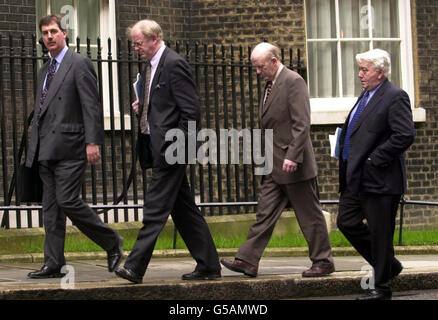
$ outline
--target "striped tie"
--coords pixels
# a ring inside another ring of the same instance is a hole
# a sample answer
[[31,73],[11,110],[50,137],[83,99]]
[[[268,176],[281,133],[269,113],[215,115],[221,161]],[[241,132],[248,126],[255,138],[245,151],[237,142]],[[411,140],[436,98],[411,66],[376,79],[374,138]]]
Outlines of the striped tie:
[[145,84],[144,93],[144,102],[143,111],[141,116],[140,125],[141,133],[146,134],[147,134],[149,130],[148,129],[147,117],[149,98],[149,91],[151,76],[151,66],[150,62],[147,62],[146,69],[147,67],[146,74]]

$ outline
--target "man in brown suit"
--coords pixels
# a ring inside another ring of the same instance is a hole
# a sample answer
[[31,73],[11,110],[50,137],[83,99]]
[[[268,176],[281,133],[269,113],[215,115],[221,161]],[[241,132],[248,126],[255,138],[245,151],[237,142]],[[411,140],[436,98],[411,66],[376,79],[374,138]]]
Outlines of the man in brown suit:
[[261,129],[273,129],[273,168],[271,173],[263,176],[261,188],[259,195],[256,221],[251,228],[246,241],[241,245],[234,260],[221,259],[221,263],[230,270],[254,277],[257,276],[259,262],[265,248],[269,241],[276,223],[284,209],[291,204],[303,233],[309,245],[309,255],[312,262],[311,268],[303,272],[303,277],[315,277],[329,274],[335,271],[326,223],[319,201],[316,178],[317,174],[317,168],[310,136],[310,105],[307,87],[302,77],[285,67],[280,60],[280,51],[277,47],[268,43],[261,43],[253,49],[251,56],[251,62],[266,82],[264,93],[260,100],[260,109],[259,113]]

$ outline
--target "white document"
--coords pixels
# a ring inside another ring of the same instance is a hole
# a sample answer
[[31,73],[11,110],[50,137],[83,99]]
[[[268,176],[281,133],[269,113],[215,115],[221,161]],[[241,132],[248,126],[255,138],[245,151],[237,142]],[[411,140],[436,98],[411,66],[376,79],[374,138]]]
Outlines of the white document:
[[340,147],[339,142],[342,129],[338,127],[336,130],[334,135],[329,135],[330,146],[331,150],[331,157],[338,159],[339,159],[340,155]]
[[139,100],[139,96],[141,81],[141,74],[139,73],[138,72],[137,77],[136,81],[133,84],[134,91],[136,96],[136,99]]

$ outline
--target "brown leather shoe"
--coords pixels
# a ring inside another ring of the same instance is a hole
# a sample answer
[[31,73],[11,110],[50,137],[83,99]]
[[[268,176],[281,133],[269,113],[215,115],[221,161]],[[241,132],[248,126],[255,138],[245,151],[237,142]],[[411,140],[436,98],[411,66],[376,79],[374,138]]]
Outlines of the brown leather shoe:
[[243,273],[248,276],[252,277],[256,277],[257,276],[258,268],[242,260],[237,259],[231,260],[223,258],[220,261],[224,266],[232,271],[236,272]]
[[317,277],[324,276],[330,274],[335,271],[335,268],[333,263],[317,263],[312,265],[312,267],[302,273],[303,278],[304,277]]

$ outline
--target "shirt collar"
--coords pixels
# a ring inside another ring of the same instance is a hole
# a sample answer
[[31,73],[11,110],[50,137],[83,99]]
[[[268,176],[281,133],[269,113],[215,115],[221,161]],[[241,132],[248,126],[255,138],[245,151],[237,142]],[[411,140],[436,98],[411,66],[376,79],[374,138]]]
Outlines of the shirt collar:
[[368,90],[369,98],[370,98],[374,95],[377,90],[383,85],[384,81],[383,81],[373,89],[369,91]]
[[278,75],[280,74],[281,70],[283,70],[284,65],[281,62],[280,65],[277,70],[277,73],[275,75],[274,80],[272,80],[272,84],[273,86],[276,80],[277,82]]
[[166,47],[166,46],[163,41],[162,44],[160,48],[152,58],[150,62],[151,64],[151,68],[154,69],[157,67],[163,53]]
[[61,63],[65,55],[68,50],[68,48],[66,45],[56,57],[51,57],[51,58],[56,60],[57,62],[58,67]]

